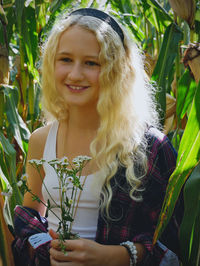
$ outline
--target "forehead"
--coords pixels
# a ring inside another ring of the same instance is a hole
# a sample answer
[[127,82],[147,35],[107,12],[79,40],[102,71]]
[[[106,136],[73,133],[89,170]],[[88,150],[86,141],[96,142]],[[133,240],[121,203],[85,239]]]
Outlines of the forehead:
[[65,52],[67,49],[67,52],[79,53],[83,52],[86,53],[90,53],[99,54],[100,48],[100,46],[94,33],[93,32],[82,27],[77,25],[72,25],[74,26],[71,26],[61,34],[60,38],[58,43],[57,52]]

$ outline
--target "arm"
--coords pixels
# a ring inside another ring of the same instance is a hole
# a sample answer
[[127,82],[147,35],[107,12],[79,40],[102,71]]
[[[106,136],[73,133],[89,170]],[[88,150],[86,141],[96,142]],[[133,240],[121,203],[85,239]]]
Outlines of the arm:
[[[55,239],[58,237],[54,231],[50,229],[49,233],[52,237],[54,239],[51,243],[50,254],[51,265],[62,265],[62,262],[73,262],[77,263],[81,265],[94,266],[94,265],[99,266],[103,265],[112,266],[130,266],[130,257],[128,252],[126,248],[122,246],[116,245],[102,245],[90,240],[83,239],[75,240],[66,240],[65,243],[67,253],[67,257],[61,250],[60,252],[59,241]],[[144,251],[144,247],[140,244],[135,244],[138,252],[138,261],[141,261]]]
[[[32,196],[28,191],[24,197],[24,201],[23,203],[24,207],[18,205],[15,209],[14,225],[15,233],[15,239],[12,245],[14,257],[17,264],[29,262],[30,260],[32,264],[34,260],[35,265],[39,265],[40,261],[45,261],[47,266],[49,257],[48,255],[49,245],[44,246],[40,247],[36,250],[33,249],[28,242],[28,238],[32,235],[42,232],[47,232],[48,225],[46,219],[40,216],[40,213],[43,217],[45,213],[45,206],[41,203],[32,200]],[[44,172],[41,168],[41,178],[38,172],[27,162],[31,159],[41,159],[43,155],[44,146],[46,141],[46,137],[48,132],[48,127],[44,127],[37,130],[31,135],[29,142],[29,146],[26,169],[26,172],[28,176],[28,186],[34,194],[38,196],[42,200],[43,200],[41,188],[42,188],[42,180],[44,176]]]
[[[48,131],[48,126],[45,127],[41,128],[32,133],[32,134],[29,141],[29,147],[28,151],[26,167],[26,171],[28,178],[28,186],[32,193],[36,195],[40,198],[40,200],[44,202],[44,199],[42,195],[42,184],[44,176],[44,171],[42,166],[41,168],[40,175],[38,172],[30,163],[29,165],[29,160],[33,159],[37,159],[39,160],[43,158],[43,153],[47,135]],[[32,196],[28,191],[24,196],[23,206],[25,206],[33,209],[37,211],[43,216],[45,215],[46,208],[43,204],[32,200]]]
[[[162,244],[156,243],[156,245],[152,247],[152,241],[154,233],[163,202],[169,178],[174,170],[176,165],[176,152],[172,146],[168,138],[161,133],[154,129],[151,130],[154,132],[150,132],[150,137],[148,162],[149,166],[147,176],[147,181],[145,191],[144,190],[143,202],[141,205],[140,217],[144,224],[143,228],[134,236],[133,241],[136,242],[143,243],[145,247],[145,251],[146,255],[144,256],[143,265],[159,265],[161,260],[167,253],[169,248],[169,254],[172,251],[178,254],[179,244],[178,233],[181,217],[180,213],[181,213],[179,206],[182,208],[181,197],[177,203],[178,211],[177,207],[167,227],[159,240]],[[176,217],[177,212],[180,216],[178,221]],[[140,223],[139,218],[138,220],[138,226]],[[164,243],[165,247],[162,246]]]

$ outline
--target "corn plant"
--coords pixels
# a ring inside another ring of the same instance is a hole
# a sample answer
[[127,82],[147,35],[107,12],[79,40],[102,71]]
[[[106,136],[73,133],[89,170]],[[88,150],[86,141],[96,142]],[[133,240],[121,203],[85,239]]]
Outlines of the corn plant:
[[[184,184],[185,212],[181,229],[181,256],[183,265],[199,265],[199,235],[198,222],[200,209],[198,195],[199,180],[200,120],[200,91],[200,85],[198,85],[200,77],[200,64],[199,47],[196,43],[200,42],[200,3],[196,0],[92,0],[85,0],[76,1],[70,0],[0,0],[0,167],[1,189],[9,188],[9,184],[14,184],[23,173],[27,150],[29,136],[32,131],[43,124],[40,102],[40,47],[57,16],[64,12],[70,12],[73,8],[86,7],[100,8],[111,13],[131,32],[134,40],[139,46],[145,57],[145,67],[152,82],[157,84],[156,100],[161,122],[164,132],[168,135],[178,152],[177,166],[170,179],[163,207],[153,241],[158,239],[168,222],[173,211],[175,203]],[[6,198],[4,206],[10,206],[5,213],[6,223],[11,224],[14,206],[21,203],[23,196],[15,186],[15,195],[11,197],[7,205]],[[1,248],[0,253],[5,266],[10,264],[6,262],[6,258]],[[188,206],[195,202],[196,210]],[[193,201],[190,199],[193,194]]]

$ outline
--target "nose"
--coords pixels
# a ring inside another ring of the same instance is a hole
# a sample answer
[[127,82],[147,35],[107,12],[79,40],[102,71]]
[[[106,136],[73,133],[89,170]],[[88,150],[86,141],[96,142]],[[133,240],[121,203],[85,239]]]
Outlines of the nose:
[[72,64],[68,74],[68,79],[74,81],[78,81],[83,79],[83,73],[81,65],[79,62],[75,62],[77,63]]

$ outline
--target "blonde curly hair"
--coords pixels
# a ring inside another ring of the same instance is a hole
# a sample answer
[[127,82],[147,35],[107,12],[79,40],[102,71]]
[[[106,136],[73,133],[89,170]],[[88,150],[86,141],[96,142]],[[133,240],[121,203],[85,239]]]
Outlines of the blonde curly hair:
[[[123,43],[118,34],[105,22],[95,17],[90,16],[72,15],[67,18],[59,20],[54,26],[44,47],[42,69],[42,81],[43,103],[46,113],[50,113],[53,117],[59,120],[68,116],[68,109],[62,99],[58,94],[56,89],[54,77],[54,62],[56,51],[61,34],[73,25],[77,25],[94,33],[100,46],[99,60],[101,67],[101,71],[99,79],[100,87],[99,97],[97,105],[97,109],[100,119],[100,125],[98,129],[96,137],[93,141],[90,146],[91,153],[101,171],[101,175],[105,176],[105,182],[102,190],[101,205],[101,209],[106,211],[109,218],[109,207],[112,197],[112,191],[110,183],[111,178],[115,175],[119,167],[122,166],[126,168],[126,179],[131,188],[129,193],[131,198],[135,200],[141,200],[137,193],[140,189],[141,181],[147,170],[146,142],[144,136],[146,130],[148,125],[158,126],[158,119],[153,98],[154,89],[150,84],[145,73],[143,63],[143,58],[137,47],[129,37],[126,31],[122,28],[124,35]],[[142,170],[139,175],[135,172],[135,167],[138,162]]]

